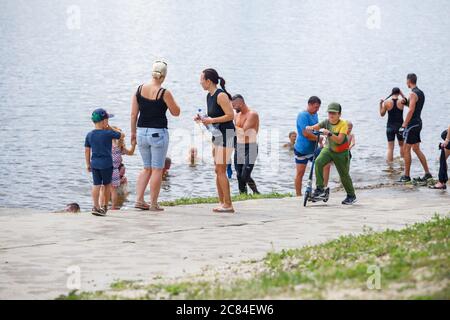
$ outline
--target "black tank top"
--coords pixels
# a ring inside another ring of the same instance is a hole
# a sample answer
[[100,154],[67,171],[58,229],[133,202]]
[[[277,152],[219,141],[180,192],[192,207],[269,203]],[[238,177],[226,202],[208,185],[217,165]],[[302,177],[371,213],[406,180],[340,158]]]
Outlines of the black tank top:
[[140,85],[136,93],[136,96],[139,107],[139,116],[137,126],[143,128],[167,128],[168,121],[166,115],[167,110],[167,106],[163,99],[166,89],[160,88],[158,92],[155,100],[147,99],[141,95],[142,85]]
[[409,124],[409,126],[417,124],[422,124],[421,115],[425,100],[425,96],[422,90],[421,90],[417,87],[416,87],[412,89],[412,93],[413,92],[417,95],[418,99],[416,103],[415,111],[414,111],[413,115]]
[[[217,89],[213,96],[211,96],[208,92],[207,97],[207,102],[208,116],[212,118],[215,118],[220,117],[225,115],[225,114],[223,110],[217,102],[217,98],[220,93],[225,92],[221,89]],[[227,121],[229,122],[220,123],[218,127],[223,133],[227,129],[231,129],[235,130],[235,127],[233,121]]]
[[400,110],[397,106],[398,99],[392,99],[393,104],[393,108],[390,110],[388,110],[388,125],[391,124],[400,124],[400,126],[403,122],[403,110]]

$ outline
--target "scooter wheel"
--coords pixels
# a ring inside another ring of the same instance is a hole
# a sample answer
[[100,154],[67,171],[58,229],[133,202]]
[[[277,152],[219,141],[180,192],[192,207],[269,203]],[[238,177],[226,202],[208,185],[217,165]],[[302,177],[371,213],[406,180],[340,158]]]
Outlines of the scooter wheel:
[[305,208],[307,203],[307,202],[310,197],[310,193],[311,192],[307,191],[304,196],[304,199],[303,204]]
[[324,199],[323,202],[326,202],[324,203],[328,202],[329,199]]

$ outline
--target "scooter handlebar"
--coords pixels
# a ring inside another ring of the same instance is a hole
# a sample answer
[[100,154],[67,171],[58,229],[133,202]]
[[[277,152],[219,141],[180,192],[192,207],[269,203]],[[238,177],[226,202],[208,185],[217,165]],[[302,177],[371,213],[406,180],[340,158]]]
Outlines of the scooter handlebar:
[[313,134],[318,136],[323,135],[325,135],[323,132],[315,130],[313,130],[312,133]]

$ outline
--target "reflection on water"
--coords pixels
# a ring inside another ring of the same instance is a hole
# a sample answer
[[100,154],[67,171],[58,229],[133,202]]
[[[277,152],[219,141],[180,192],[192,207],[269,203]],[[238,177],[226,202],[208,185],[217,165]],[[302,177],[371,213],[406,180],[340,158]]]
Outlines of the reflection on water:
[[[351,171],[355,183],[360,186],[390,181],[400,175],[399,171],[385,172],[385,120],[378,116],[378,101],[395,85],[408,92],[404,83],[407,72],[416,72],[427,99],[424,110],[423,148],[433,173],[437,175],[436,147],[440,133],[450,120],[450,101],[447,75],[450,68],[448,39],[450,2],[443,0],[428,2],[405,0],[393,2],[385,0],[377,1],[381,19],[379,29],[367,28],[367,8],[374,3],[367,1],[218,1],[155,1],[136,0],[131,3],[115,0],[95,1],[81,0],[76,3],[80,10],[80,29],[67,28],[68,8],[73,1],[23,1],[3,0],[0,12],[0,131],[3,150],[0,154],[0,206],[31,207],[53,209],[74,201],[88,209],[90,201],[89,186],[91,179],[84,169],[83,139],[92,126],[88,118],[94,106],[102,106],[117,115],[112,124],[122,127],[129,136],[130,98],[139,84],[149,79],[152,59],[163,56],[170,63],[167,84],[183,109],[180,119],[170,118],[171,144],[169,155],[173,161],[170,178],[161,191],[161,200],[193,196],[211,196],[216,192],[208,138],[200,142],[194,137],[200,129],[191,121],[197,106],[205,105],[205,94],[199,84],[200,71],[207,67],[215,67],[227,81],[229,92],[243,94],[250,106],[259,111],[262,129],[266,130],[268,137],[261,137],[260,158],[253,175],[261,192],[293,192],[294,161],[292,153],[282,148],[290,131],[294,130],[297,113],[303,109],[309,96],[318,95],[325,105],[337,99],[343,106],[343,117],[353,121],[357,145],[353,152]],[[141,161],[138,155],[125,158],[131,201]],[[202,155],[205,162],[191,169],[184,159],[194,141],[198,148],[205,145]],[[416,159],[413,164],[413,175],[422,174]],[[232,182],[233,193],[238,192],[235,178]],[[319,114],[322,119],[326,113],[324,106]],[[177,133],[177,129],[184,129],[182,138]],[[334,169],[331,180],[338,180]]]

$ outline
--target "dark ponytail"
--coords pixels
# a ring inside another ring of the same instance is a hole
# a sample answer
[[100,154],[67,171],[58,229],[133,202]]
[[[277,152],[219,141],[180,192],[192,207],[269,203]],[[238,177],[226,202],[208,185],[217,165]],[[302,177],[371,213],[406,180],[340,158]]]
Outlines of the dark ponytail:
[[215,69],[209,68],[210,69],[205,69],[203,72],[205,80],[212,80],[210,81],[217,85],[218,85],[220,81],[220,86],[225,93],[226,93],[230,100],[232,99],[232,97],[230,93],[229,94],[225,87],[226,82],[224,78],[220,77]]
[[225,79],[219,76],[220,84],[221,87],[225,93],[226,93],[230,100],[232,100],[232,97],[230,93],[226,90],[225,86],[226,82]]

